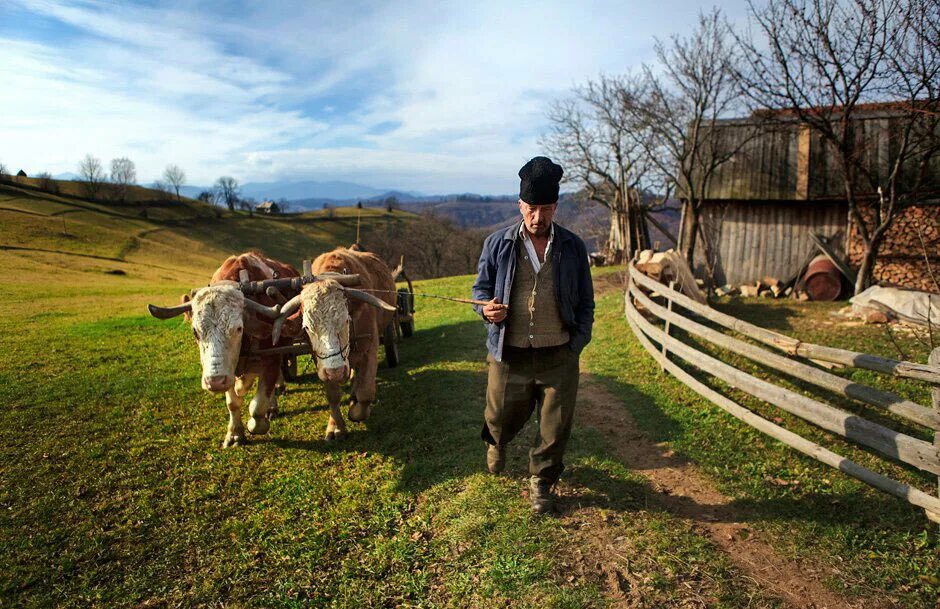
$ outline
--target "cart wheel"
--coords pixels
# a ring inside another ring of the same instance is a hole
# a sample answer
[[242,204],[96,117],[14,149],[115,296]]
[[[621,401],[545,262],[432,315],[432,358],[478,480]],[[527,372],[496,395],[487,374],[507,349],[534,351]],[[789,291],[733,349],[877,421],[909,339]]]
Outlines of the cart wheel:
[[285,380],[292,382],[297,380],[298,365],[297,364],[297,356],[291,356],[285,358],[282,363],[282,372]]
[[400,323],[401,332],[404,337],[412,337],[414,330],[414,324],[413,320],[405,320]]
[[383,343],[385,347],[386,361],[388,367],[393,368],[397,366],[399,362],[399,358],[398,347],[396,337],[396,332],[394,326],[390,323],[386,328],[384,332]]
[[399,288],[398,293],[397,300],[400,317],[406,320],[399,323],[400,333],[405,337],[411,337],[413,333],[414,329],[413,315],[414,311],[414,296],[405,288]]

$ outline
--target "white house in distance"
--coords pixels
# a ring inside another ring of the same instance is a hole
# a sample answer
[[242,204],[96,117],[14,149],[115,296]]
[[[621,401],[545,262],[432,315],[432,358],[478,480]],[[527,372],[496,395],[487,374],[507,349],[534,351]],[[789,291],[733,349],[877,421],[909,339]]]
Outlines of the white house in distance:
[[280,208],[278,204],[272,200],[265,200],[255,206],[255,211],[259,213],[272,214],[277,214],[281,212]]

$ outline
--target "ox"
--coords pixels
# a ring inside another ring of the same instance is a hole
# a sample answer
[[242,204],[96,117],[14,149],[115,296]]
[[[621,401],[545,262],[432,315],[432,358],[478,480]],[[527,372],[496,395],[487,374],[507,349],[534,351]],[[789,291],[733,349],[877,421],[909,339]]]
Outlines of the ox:
[[[345,423],[339,407],[342,394],[341,385],[352,377],[352,396],[348,413],[350,420],[360,422],[368,418],[376,390],[377,357],[380,338],[387,327],[394,319],[396,297],[394,280],[388,266],[374,254],[338,248],[315,258],[312,268],[315,275],[342,273],[359,275],[359,289],[345,288],[334,280],[324,280],[305,286],[301,293],[283,306],[280,317],[274,324],[274,337],[278,336],[280,326],[285,320],[300,317],[316,360],[318,377],[324,382],[331,413],[325,435],[326,440],[341,439],[346,433]],[[375,290],[380,296],[369,294],[368,290]]]
[[[275,390],[281,376],[282,355],[268,355],[250,358],[246,356],[249,347],[273,347],[278,341],[272,338],[272,321],[278,317],[279,309],[267,295],[258,296],[258,302],[245,297],[237,283],[241,270],[247,271],[250,282],[279,278],[299,277],[298,271],[291,266],[266,257],[255,251],[228,258],[213,275],[209,285],[183,296],[182,305],[166,308],[149,305],[150,314],[164,320],[184,313],[190,321],[200,353],[203,389],[213,392],[224,392],[229,413],[229,424],[222,447],[241,445],[247,442],[241,416],[244,397],[257,379],[258,389],[249,406],[250,419],[247,425],[248,432],[259,435],[267,433],[270,419],[277,412],[277,396]],[[300,334],[299,324],[290,324],[284,333],[290,337]]]

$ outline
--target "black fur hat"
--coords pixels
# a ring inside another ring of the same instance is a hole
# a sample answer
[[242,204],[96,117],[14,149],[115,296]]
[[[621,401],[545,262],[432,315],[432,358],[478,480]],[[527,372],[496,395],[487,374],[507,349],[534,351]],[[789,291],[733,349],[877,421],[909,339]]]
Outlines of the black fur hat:
[[531,205],[543,205],[557,203],[559,196],[559,183],[563,175],[563,168],[544,156],[536,156],[529,161],[519,170],[520,184],[520,199]]

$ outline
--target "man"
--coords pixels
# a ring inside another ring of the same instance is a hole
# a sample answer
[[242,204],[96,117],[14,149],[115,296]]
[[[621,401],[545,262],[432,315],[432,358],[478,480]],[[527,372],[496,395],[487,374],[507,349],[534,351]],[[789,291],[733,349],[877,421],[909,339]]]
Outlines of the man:
[[519,172],[520,184],[519,209],[522,221],[491,234],[485,241],[473,290],[473,299],[488,301],[488,305],[475,307],[488,324],[488,383],[482,437],[487,444],[487,467],[492,474],[501,472],[505,464],[505,448],[538,407],[539,431],[538,444],[529,451],[530,499],[534,512],[549,513],[554,505],[552,490],[564,468],[563,453],[570,435],[579,377],[579,354],[591,339],[594,305],[593,288],[585,245],[579,237],[552,221],[557,206],[562,168],[544,156],[530,159]]

